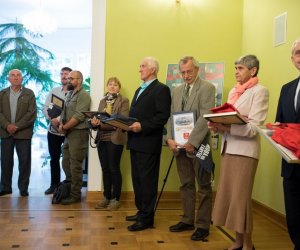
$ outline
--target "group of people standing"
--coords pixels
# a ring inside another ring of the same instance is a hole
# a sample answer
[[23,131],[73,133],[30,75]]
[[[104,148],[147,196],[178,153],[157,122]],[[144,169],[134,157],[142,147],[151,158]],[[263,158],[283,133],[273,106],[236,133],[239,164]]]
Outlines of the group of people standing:
[[[202,118],[204,114],[210,113],[215,104],[215,86],[199,77],[199,64],[193,56],[182,57],[179,62],[179,69],[183,83],[172,91],[157,79],[159,64],[155,58],[147,57],[142,60],[139,71],[142,83],[136,91],[129,107],[129,100],[120,94],[121,84],[118,78],[114,77],[108,79],[106,95],[100,101],[98,111],[133,117],[138,120],[129,126],[129,132],[104,124],[95,116],[91,121],[93,128],[97,130],[97,148],[103,174],[104,191],[102,200],[96,205],[97,209],[118,209],[120,205],[122,178],[120,168],[120,161],[124,145],[130,150],[131,170],[137,213],[124,218],[134,223],[128,227],[128,231],[138,231],[153,227],[157,197],[158,182],[164,125],[167,124],[166,143],[176,159],[178,173],[181,185],[180,190],[183,214],[179,222],[168,229],[173,233],[194,229],[190,239],[197,241],[206,239],[209,235],[211,221],[218,226],[223,226],[236,232],[236,239],[228,250],[241,249],[246,250],[255,249],[252,239],[253,223],[251,196],[260,153],[260,139],[255,127],[264,123],[268,112],[269,90],[261,84],[258,78],[259,60],[255,55],[247,55],[239,58],[235,63],[235,75],[236,83],[229,93],[227,102],[233,105],[248,122],[242,125],[235,124],[227,125],[209,122]],[[44,194],[51,194],[60,181],[60,172],[59,159],[63,142],[63,169],[66,175],[66,180],[71,182],[71,194],[60,203],[67,205],[81,201],[82,165],[88,145],[88,124],[82,112],[89,110],[91,98],[82,88],[83,77],[79,71],[73,71],[69,68],[62,68],[61,73],[62,87],[53,89],[46,100],[45,113],[50,122],[48,133],[48,142],[51,159],[51,184]],[[22,73],[18,70],[12,70],[9,75],[10,87],[0,92],[1,186],[0,195],[12,193],[11,182],[13,163],[13,149],[16,147],[20,163],[20,172],[18,184],[21,196],[27,196],[30,172],[30,148],[33,125],[36,115],[35,97],[32,91],[22,86]],[[299,205],[300,177],[300,164],[289,164],[283,160],[282,171],[287,223],[290,236],[296,250],[300,250],[300,209]],[[212,202],[212,172],[204,170],[202,164],[195,155],[201,144],[209,137],[210,131],[222,134],[220,179],[214,204]],[[299,78],[283,86],[279,100],[276,121],[283,123],[300,123],[300,82]],[[172,117],[173,113],[193,111],[195,118],[195,124],[186,142],[182,145],[175,140]],[[49,118],[46,112],[52,93],[65,100],[65,105],[60,117]],[[300,72],[300,38],[293,43],[291,60]]]

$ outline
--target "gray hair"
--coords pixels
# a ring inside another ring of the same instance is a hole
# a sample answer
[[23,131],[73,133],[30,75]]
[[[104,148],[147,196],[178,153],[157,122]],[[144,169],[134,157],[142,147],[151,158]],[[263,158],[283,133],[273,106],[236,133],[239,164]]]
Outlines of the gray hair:
[[179,63],[179,66],[183,64],[185,64],[189,62],[187,61],[191,61],[193,64],[195,68],[199,68],[199,62],[192,56],[185,56],[180,59],[178,65]]
[[142,60],[145,60],[147,62],[147,66],[149,66],[151,68],[155,69],[155,70],[154,74],[157,75],[159,70],[159,64],[157,60],[158,59],[156,59],[153,57],[146,57]]
[[295,40],[292,46],[291,51],[292,55],[293,55],[295,48],[300,42],[300,38],[299,38]]
[[235,65],[240,64],[246,66],[249,70],[255,67],[257,68],[257,70],[255,74],[253,75],[256,76],[257,76],[259,69],[259,61],[255,55],[246,55],[239,58],[239,59],[235,61]]
[[8,72],[8,76],[10,76],[12,72],[12,71],[16,71],[20,73],[22,77],[22,73],[21,70],[17,69],[12,69]]

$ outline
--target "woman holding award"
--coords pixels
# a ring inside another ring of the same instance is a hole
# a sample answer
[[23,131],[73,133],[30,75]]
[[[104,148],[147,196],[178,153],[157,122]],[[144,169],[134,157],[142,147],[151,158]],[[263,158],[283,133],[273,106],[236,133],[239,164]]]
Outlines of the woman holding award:
[[256,56],[252,55],[246,55],[238,59],[235,63],[235,77],[237,82],[233,89],[229,92],[228,103],[232,104],[240,114],[246,118],[248,122],[242,125],[238,124],[224,125],[220,123],[215,123],[209,122],[209,128],[215,132],[222,133],[221,162],[220,178],[212,215],[213,224],[225,227],[236,232],[236,238],[229,250],[239,249],[248,250],[255,249],[252,240],[253,223],[251,198],[254,180],[259,158],[260,150],[260,139],[255,127],[263,124],[267,116],[269,93],[267,89],[260,84],[257,76],[259,69],[259,62]]
[[[115,210],[119,208],[122,182],[122,178],[120,168],[120,161],[124,145],[127,140],[127,134],[122,130],[103,123],[98,119],[95,116],[91,121],[92,126],[98,128],[97,137],[96,136],[98,154],[103,174],[104,192],[104,198],[96,206],[97,209],[103,209],[108,208],[111,210]],[[98,111],[101,112],[105,112],[109,114],[118,114],[128,116],[129,112],[129,100],[121,95],[119,92],[121,88],[121,84],[118,78],[112,77],[107,80],[107,92],[103,99],[100,100]]]

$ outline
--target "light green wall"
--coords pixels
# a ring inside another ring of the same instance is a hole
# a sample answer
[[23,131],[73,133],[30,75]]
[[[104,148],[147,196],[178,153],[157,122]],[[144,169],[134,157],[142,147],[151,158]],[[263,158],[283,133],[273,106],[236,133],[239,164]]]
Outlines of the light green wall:
[[[154,56],[160,61],[159,79],[165,83],[167,63],[177,63],[180,57],[184,55],[192,55],[202,62],[225,62],[226,71],[225,76],[225,96],[227,96],[228,90],[233,84],[233,61],[240,56],[242,44],[242,0],[226,0],[226,5],[224,0],[182,0],[180,4],[176,4],[174,0],[108,0],[107,8],[105,80],[111,76],[118,76],[122,82],[123,94],[131,100],[136,89],[140,83],[138,70],[141,59],[146,56]],[[132,190],[129,154],[126,150],[122,157],[123,191]],[[161,187],[172,156],[167,148],[164,148],[162,153],[161,172],[159,183]],[[179,186],[179,182],[175,165],[174,163],[164,190],[177,191]],[[215,159],[218,165],[219,154],[217,151]]]
[[[299,14],[300,0],[243,0],[182,0],[180,4],[176,4],[174,0],[114,0],[107,2],[106,50],[105,75],[106,80],[109,76],[118,76],[122,82],[123,94],[131,100],[135,90],[140,83],[138,69],[139,63],[144,56],[154,56],[160,61],[159,79],[164,82],[166,78],[166,68],[168,63],[176,63],[182,55],[192,55],[202,62],[225,62],[225,75],[224,98],[227,98],[228,91],[234,85],[234,68],[233,63],[240,55],[249,53],[256,54],[262,63],[259,75],[261,82],[270,89],[270,107],[267,122],[274,121],[278,97],[282,85],[300,75],[290,62],[290,49],[292,41],[300,36],[299,29],[300,18]],[[280,157],[271,146],[262,140],[262,147],[261,158],[257,172],[253,194],[254,199],[284,214],[282,183],[280,175]],[[287,43],[273,48],[274,17],[287,11]],[[124,191],[132,190],[131,180],[129,152],[125,151],[122,158],[123,187]],[[162,155],[160,185],[161,187],[171,158],[171,153],[164,147]],[[165,189],[171,191],[178,190],[179,181],[174,163]],[[213,156],[217,165],[216,174],[216,180],[218,179],[219,167],[219,152],[215,151]]]
[[[263,85],[267,86],[270,92],[270,99],[269,112],[267,122],[274,122],[280,90],[283,84],[296,78],[300,74],[292,64],[290,58],[291,55],[290,50],[292,44],[295,39],[300,36],[300,32],[299,28],[300,18],[299,12],[300,8],[300,0],[266,0],[262,1],[258,0],[244,0],[244,13],[243,36],[242,48],[243,54],[252,53],[257,55],[261,63],[261,68],[259,74],[259,78]],[[282,182],[280,175],[281,169],[281,159],[278,154],[268,143],[262,140],[262,146],[261,157],[255,181],[253,199],[257,200],[279,212],[284,213]],[[287,42],[277,47],[273,47],[274,27],[274,17],[283,13],[287,11]]]

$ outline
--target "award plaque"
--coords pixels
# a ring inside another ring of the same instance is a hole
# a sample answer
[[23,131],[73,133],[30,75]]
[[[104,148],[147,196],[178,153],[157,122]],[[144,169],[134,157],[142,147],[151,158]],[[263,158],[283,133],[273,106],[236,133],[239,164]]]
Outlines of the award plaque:
[[173,137],[176,142],[182,145],[186,143],[187,142],[195,124],[195,112],[191,111],[187,111],[182,112],[176,112],[172,114],[172,125]]

